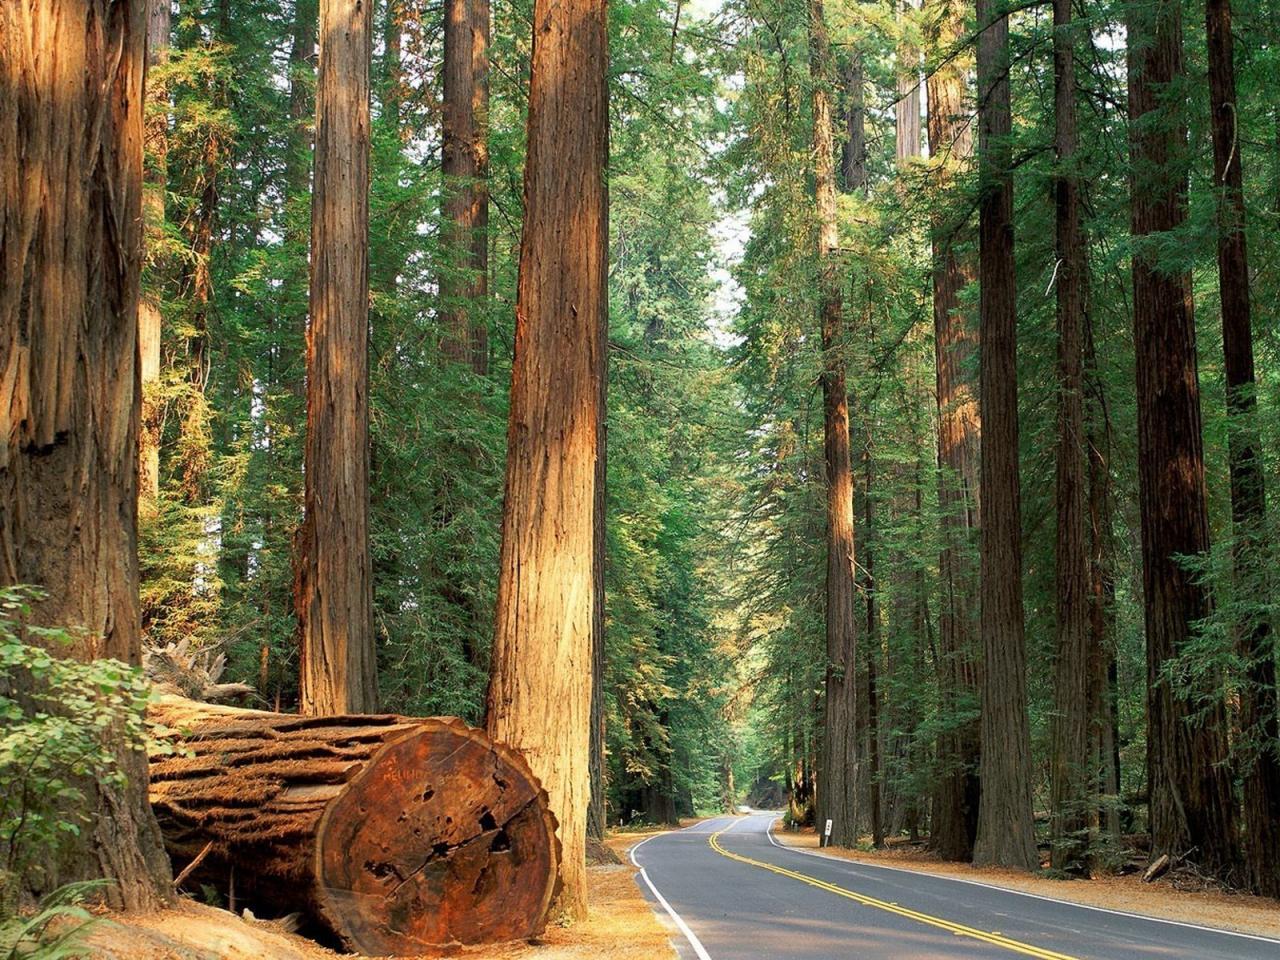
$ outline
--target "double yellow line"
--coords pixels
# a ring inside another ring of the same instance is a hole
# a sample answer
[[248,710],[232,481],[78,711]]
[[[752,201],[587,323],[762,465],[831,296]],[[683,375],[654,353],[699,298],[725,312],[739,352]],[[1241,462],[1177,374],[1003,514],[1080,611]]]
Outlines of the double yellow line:
[[987,932],[861,894],[807,875],[729,851],[720,844],[719,837],[726,831],[722,830],[710,835],[709,842],[712,849],[726,858],[793,879],[852,901],[962,936],[971,938],[1040,960],[1080,960],[1078,958],[1044,949],[1006,937],[997,932]]

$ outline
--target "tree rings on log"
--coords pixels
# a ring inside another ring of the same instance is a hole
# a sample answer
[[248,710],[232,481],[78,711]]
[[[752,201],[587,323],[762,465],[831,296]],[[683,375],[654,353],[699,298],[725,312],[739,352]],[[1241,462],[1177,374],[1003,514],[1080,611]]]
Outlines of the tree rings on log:
[[151,798],[168,848],[178,867],[214,844],[194,875],[223,889],[233,881],[237,897],[261,910],[304,910],[333,932],[348,947],[371,955],[416,955],[446,952],[459,946],[533,938],[542,932],[557,883],[559,848],[544,792],[520,755],[457,720],[362,716],[301,717],[198,704],[166,697],[152,708],[152,717],[178,733],[180,752],[151,757]]

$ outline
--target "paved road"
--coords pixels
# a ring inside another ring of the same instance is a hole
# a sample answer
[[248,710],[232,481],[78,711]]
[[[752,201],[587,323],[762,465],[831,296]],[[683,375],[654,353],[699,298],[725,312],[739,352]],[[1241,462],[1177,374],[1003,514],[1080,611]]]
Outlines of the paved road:
[[632,860],[643,869],[638,880],[659,913],[673,926],[673,940],[686,960],[1010,960],[1019,956],[1050,960],[1280,960],[1280,942],[1091,908],[1006,891],[976,883],[851,862],[778,846],[768,833],[775,814],[754,814],[744,817],[722,817],[649,839],[633,849]]

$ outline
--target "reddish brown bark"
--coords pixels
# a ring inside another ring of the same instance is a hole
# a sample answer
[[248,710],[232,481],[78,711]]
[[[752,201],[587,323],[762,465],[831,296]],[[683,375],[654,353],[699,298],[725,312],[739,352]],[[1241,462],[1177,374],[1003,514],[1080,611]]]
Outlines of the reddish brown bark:
[[[961,225],[948,222],[939,212],[945,203],[935,203],[932,227],[935,358],[938,425],[939,506],[943,546],[939,559],[941,590],[939,617],[940,695],[943,726],[938,746],[941,769],[933,801],[932,845],[945,860],[970,860],[976,833],[980,790],[978,771],[980,736],[976,717],[961,720],[956,714],[976,712],[978,678],[975,627],[976,578],[971,556],[978,525],[981,422],[972,372],[977,346],[977,324],[961,312],[959,294],[977,276],[971,256],[959,248]],[[929,144],[942,199],[952,191],[954,178],[969,165],[972,155],[971,123],[965,112],[966,69],[962,60],[953,57],[930,73],[927,82]],[[949,51],[964,35],[963,7],[951,0],[933,0],[941,9],[929,12],[938,32],[931,39],[935,51]]]
[[866,755],[865,772],[867,812],[866,819],[875,847],[882,847],[886,841],[882,806],[880,708],[878,684],[879,662],[881,654],[880,621],[874,553],[870,545],[875,532],[874,455],[874,427],[868,427],[863,454],[864,482],[863,490],[864,524],[862,532],[864,581],[863,590],[866,611],[865,668],[866,729],[863,739]]
[[[1242,146],[1239,133],[1230,0],[1206,0],[1206,14],[1215,184],[1218,190],[1218,266],[1227,397],[1230,487],[1237,586],[1243,603],[1264,589],[1256,579],[1268,563],[1265,486],[1257,421],[1249,275],[1243,187]],[[1259,893],[1280,897],[1280,758],[1276,753],[1280,738],[1280,713],[1277,702],[1275,647],[1271,624],[1264,613],[1253,612],[1241,618],[1235,629],[1247,672],[1240,690],[1240,726],[1247,743],[1243,764],[1244,855],[1249,885]]]
[[588,813],[587,836],[602,841],[607,831],[607,808],[606,801],[607,781],[605,716],[606,706],[605,676],[607,663],[606,632],[606,593],[605,584],[607,553],[607,434],[608,326],[607,319],[600,329],[599,354],[601,394],[601,411],[595,479],[593,553],[592,680],[590,758],[590,804]]
[[1058,338],[1058,433],[1056,457],[1056,651],[1051,766],[1051,861],[1055,869],[1087,873],[1086,856],[1091,805],[1089,589],[1085,502],[1085,437],[1083,403],[1083,342],[1086,274],[1087,267],[1077,170],[1076,91],[1072,0],[1054,0],[1055,130],[1056,315]]
[[[0,4],[0,438],[0,583],[41,585],[49,598],[33,607],[36,625],[84,628],[83,639],[58,653],[84,660],[110,656],[136,665],[140,658],[136,522],[141,394],[137,318],[143,245],[143,86],[147,9],[145,1],[17,0]],[[121,750],[118,765],[129,780],[120,789],[102,781],[85,785],[92,821],[77,839],[67,862],[51,866],[53,883],[99,876],[115,881],[103,894],[122,907],[154,907],[167,887],[168,869],[146,798],[144,757]]]
[[305,714],[325,714],[373,711],[378,700],[372,614],[371,558],[369,541],[368,342],[368,290],[369,80],[371,4],[321,0],[320,12],[321,53],[316,98],[316,137],[312,216],[310,324],[307,347],[307,421],[304,519],[299,535],[295,597],[300,633],[300,707]]
[[1114,493],[1111,484],[1111,428],[1103,383],[1098,374],[1091,318],[1086,310],[1084,334],[1084,378],[1086,386],[1087,468],[1089,540],[1089,680],[1090,756],[1095,774],[1094,789],[1098,803],[1089,818],[1096,836],[1098,853],[1104,856],[1120,837],[1119,801],[1121,789],[1120,776],[1114,600],[1115,596],[1115,551],[1112,529]]
[[1236,859],[1235,812],[1227,760],[1225,705],[1206,691],[1193,689],[1166,676],[1167,665],[1186,648],[1195,624],[1209,614],[1212,605],[1207,589],[1179,558],[1202,556],[1210,549],[1193,306],[1189,274],[1163,266],[1156,245],[1183,226],[1187,218],[1188,154],[1182,104],[1165,92],[1184,78],[1180,5],[1172,0],[1157,0],[1153,5],[1129,7],[1128,54],[1132,174],[1131,213],[1135,247],[1132,261],[1138,421],[1139,502],[1142,528],[1144,615],[1147,642],[1148,782],[1153,856],[1194,854],[1197,862],[1212,872],[1228,871]]
[[[897,99],[895,103],[895,126],[896,130],[895,153],[898,164],[903,165],[921,155],[921,103],[919,77],[920,51],[915,45],[905,41],[899,43],[896,53],[897,67]],[[897,8],[897,20],[900,29],[905,26],[905,13],[914,8],[910,0],[899,0]]]
[[536,0],[529,98],[524,225],[521,245],[493,665],[488,697],[488,730],[494,738],[522,750],[547,790],[563,844],[561,912],[574,918],[586,915],[585,834],[589,801],[596,491],[602,397],[602,328],[607,322],[607,190],[605,174],[608,151],[607,73],[608,43],[605,0]]
[[861,52],[856,50],[841,65],[841,78],[844,126],[844,139],[841,145],[841,184],[845,192],[854,193],[864,190],[867,183],[865,113],[864,72]]
[[984,428],[981,452],[980,625],[983,647],[980,771],[982,790],[973,862],[1029,870],[1039,868],[1032,817],[1030,732],[1026,698],[1026,662],[1022,580],[1017,365],[1017,311],[1013,235],[1013,187],[1011,170],[1008,20],[999,0],[978,0],[977,17],[982,28],[978,42],[980,221],[981,406]]
[[445,240],[448,266],[442,274],[440,288],[443,346],[446,354],[459,361],[467,361],[479,375],[487,371],[488,341],[485,302],[487,295],[488,249],[488,149],[487,145],[489,0],[445,0],[442,141],[442,168],[444,179]]
[[816,218],[820,280],[821,339],[823,352],[824,444],[827,495],[826,654],[822,766],[818,782],[818,821],[833,820],[830,843],[850,848],[857,842],[856,721],[858,660],[855,597],[856,588],[852,470],[844,350],[844,324],[839,271],[831,89],[832,71],[823,0],[811,0],[809,10],[809,48],[812,95]]
[[315,917],[350,948],[373,956],[455,953],[457,945],[528,939],[543,931],[556,880],[555,823],[538,782],[520,755],[455,719],[349,715],[313,718],[221,707],[168,696],[150,708],[152,718],[180,734],[182,749],[152,756],[150,794],[171,856],[185,866],[200,857],[194,877],[225,892],[233,881],[238,899],[276,914],[299,909]]

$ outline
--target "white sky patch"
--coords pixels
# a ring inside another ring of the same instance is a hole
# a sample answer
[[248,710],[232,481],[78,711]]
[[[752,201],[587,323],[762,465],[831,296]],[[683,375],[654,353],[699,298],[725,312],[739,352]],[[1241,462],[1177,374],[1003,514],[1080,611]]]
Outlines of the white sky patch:
[[716,252],[715,265],[709,274],[715,285],[711,300],[711,308],[708,318],[708,328],[713,342],[719,349],[727,349],[740,343],[742,338],[732,332],[732,326],[745,298],[745,291],[732,274],[732,270],[741,262],[746,243],[749,238],[749,213],[745,210],[731,210],[724,208],[722,195],[715,198],[723,213],[710,230]]

